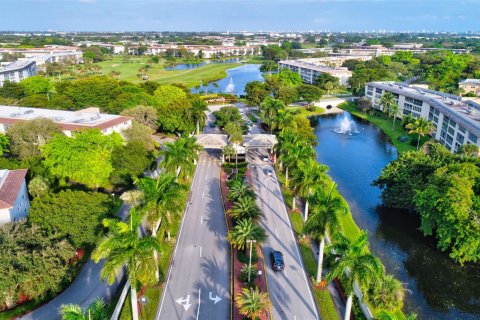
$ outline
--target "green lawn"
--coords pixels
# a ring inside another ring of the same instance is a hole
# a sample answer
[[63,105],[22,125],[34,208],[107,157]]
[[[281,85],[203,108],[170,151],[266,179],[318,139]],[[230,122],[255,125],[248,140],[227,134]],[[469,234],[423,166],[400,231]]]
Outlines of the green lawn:
[[246,63],[253,64],[260,64],[264,62],[266,60],[261,56],[253,56],[249,58],[246,61]]
[[[214,81],[226,77],[226,70],[241,65],[240,63],[207,64],[198,68],[183,70],[177,70],[169,71],[165,70],[163,63],[157,64],[150,64],[151,67],[147,73],[148,80],[157,82],[162,84],[177,83],[182,83],[189,87],[192,87],[201,84],[202,81]],[[128,60],[131,62],[125,63],[123,56],[115,56],[110,60],[101,62],[97,64],[102,67],[101,73],[108,75],[111,71],[121,72],[117,79],[135,82],[143,82],[143,80],[137,76],[140,68],[144,67],[148,60],[148,57],[135,57]]]
[[295,114],[300,116],[307,117],[321,115],[324,111],[324,109],[319,107],[313,107],[315,108],[311,111],[308,110],[304,107],[289,106],[287,109],[295,112]]
[[[401,142],[397,139],[402,136],[406,136],[407,132],[403,129],[400,123],[402,121],[398,118],[395,124],[395,130],[393,130],[392,125],[392,118],[386,118],[375,115],[370,115],[359,110],[356,107],[353,103],[344,103],[338,106],[338,107],[349,112],[354,115],[358,117],[369,121],[374,124],[382,130],[390,139],[397,149],[399,153],[416,150],[415,146],[411,145],[410,140],[405,142]],[[411,139],[416,137],[410,137]]]

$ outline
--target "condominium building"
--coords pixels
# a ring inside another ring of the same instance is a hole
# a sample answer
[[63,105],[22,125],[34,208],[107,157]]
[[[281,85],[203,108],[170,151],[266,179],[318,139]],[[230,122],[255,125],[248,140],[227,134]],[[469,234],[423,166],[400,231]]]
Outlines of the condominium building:
[[5,223],[14,222],[26,217],[30,207],[29,200],[25,178],[27,171],[26,169],[21,169],[19,170],[0,170],[0,225]]
[[333,76],[338,78],[340,83],[345,86],[348,86],[348,79],[352,76],[352,72],[346,68],[336,67],[332,67],[324,65],[317,64],[307,60],[282,60],[278,62],[279,70],[282,70],[283,68],[287,68],[294,72],[299,73],[301,77],[303,82],[309,84],[314,84],[319,75],[323,73],[328,73]]
[[74,132],[86,129],[99,129],[102,133],[107,134],[115,132],[120,133],[131,126],[133,118],[116,115],[104,114],[100,113],[99,108],[89,108],[76,111],[53,110],[49,109],[9,106],[0,106],[0,133],[5,132],[13,124],[20,121],[24,121],[39,118],[45,118],[50,119],[58,125],[65,135],[70,136]]
[[[155,55],[163,53],[169,50],[177,50],[184,49],[196,56],[202,51],[202,58],[215,58],[221,56],[234,56],[255,55],[260,53],[260,46],[216,46],[194,45],[159,44],[161,45],[149,45],[144,53],[146,55]],[[135,55],[139,54],[138,48],[141,46],[129,46],[128,49],[128,54]]]
[[366,98],[370,99],[374,108],[380,110],[384,109],[379,103],[380,99],[385,92],[390,92],[395,96],[396,103],[399,107],[399,117],[410,115],[416,118],[422,117],[432,122],[435,128],[431,135],[452,152],[456,152],[461,145],[468,144],[475,144],[480,146],[480,104],[472,101],[464,101],[461,97],[423,88],[392,82],[371,82],[366,84],[365,88]]
[[15,82],[19,82],[24,79],[36,74],[36,61],[27,60],[25,61],[18,61],[10,63],[0,68],[0,87],[2,87],[5,81]]
[[461,81],[458,83],[460,90],[461,88],[464,92],[465,93],[472,93],[478,96],[480,96],[480,79],[466,79]]

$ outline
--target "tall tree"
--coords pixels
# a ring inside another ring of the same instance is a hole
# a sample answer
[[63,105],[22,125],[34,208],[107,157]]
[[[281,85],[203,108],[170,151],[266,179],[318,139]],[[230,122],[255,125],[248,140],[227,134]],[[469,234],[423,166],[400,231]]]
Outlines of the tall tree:
[[292,184],[296,193],[304,197],[305,201],[305,212],[304,221],[307,221],[308,217],[309,209],[309,198],[314,187],[320,184],[324,185],[327,180],[326,171],[327,171],[327,167],[318,163],[317,161],[311,158],[306,158],[308,159],[300,160],[300,163],[292,176]]
[[391,106],[395,104],[395,96],[390,92],[385,92],[381,97],[378,102],[382,107],[383,112],[387,114],[391,112],[390,111]]
[[257,243],[261,243],[265,240],[266,236],[264,229],[257,225],[251,220],[247,219],[242,220],[238,221],[237,225],[229,232],[227,238],[230,243],[239,250],[246,250],[247,246],[247,240],[256,240]]
[[121,113],[122,116],[132,117],[135,121],[148,127],[155,131],[157,130],[158,126],[157,122],[158,120],[158,114],[156,109],[148,106],[139,105],[132,108],[125,109]]
[[344,320],[350,319],[351,310],[354,291],[354,284],[356,283],[361,287],[365,287],[376,281],[383,270],[383,267],[379,259],[369,253],[367,249],[368,245],[366,233],[362,233],[356,240],[352,242],[342,235],[338,234],[336,239],[333,244],[332,249],[335,251],[332,265],[327,275],[327,280],[331,281],[336,278],[342,278],[347,271],[348,273],[345,280],[342,284],[348,296],[345,311]]
[[139,230],[141,223],[141,218],[135,209],[131,209],[129,218],[129,222],[123,222],[111,219],[104,219],[103,226],[109,230],[108,236],[102,240],[92,254],[92,259],[97,263],[103,258],[105,261],[100,274],[102,279],[106,279],[110,285],[113,283],[117,274],[125,267],[128,281],[130,282],[132,315],[133,320],[138,320],[137,293],[136,289],[139,284],[156,284],[155,271],[158,267],[153,256],[154,251],[160,252],[162,248],[160,243],[156,238],[149,236],[140,237]]
[[188,116],[195,124],[196,122],[196,128],[197,134],[200,134],[200,127],[204,127],[205,123],[207,117],[205,112],[208,110],[208,106],[206,102],[202,100],[198,99],[194,99],[191,103],[190,107],[187,111]]
[[243,219],[250,219],[255,222],[259,221],[260,215],[260,211],[258,207],[255,202],[254,198],[250,196],[244,196],[236,199],[233,204],[232,208],[228,212],[231,217],[236,220]]
[[429,121],[422,117],[417,119],[412,123],[407,124],[406,128],[409,129],[409,134],[416,134],[418,135],[417,146],[417,150],[419,149],[420,143],[420,138],[425,136],[427,134],[431,133],[434,129],[435,128],[432,122]]
[[345,210],[345,203],[336,195],[335,191],[336,186],[334,182],[330,182],[330,187],[326,190],[320,187],[315,190],[311,197],[312,207],[312,214],[305,223],[304,231],[320,241],[316,282],[320,283],[321,279],[325,244],[326,231],[335,232],[339,229],[339,219],[338,217],[339,211]]
[[243,133],[242,129],[238,123],[230,122],[226,124],[224,128],[224,132],[228,135],[229,140],[235,147],[235,159],[236,169],[238,169],[238,145],[242,143],[243,141]]
[[162,158],[160,165],[166,172],[175,173],[177,177],[187,177],[193,173],[194,168],[194,164],[198,158],[198,153],[201,149],[201,146],[196,143],[196,139],[193,137],[182,137],[172,142],[166,143],[159,153]]

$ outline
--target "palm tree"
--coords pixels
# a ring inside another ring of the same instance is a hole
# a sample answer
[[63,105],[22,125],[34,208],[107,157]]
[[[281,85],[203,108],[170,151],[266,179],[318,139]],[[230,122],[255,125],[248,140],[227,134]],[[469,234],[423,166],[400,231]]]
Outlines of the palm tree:
[[92,254],[92,258],[97,264],[101,259],[105,259],[105,261],[100,274],[102,279],[106,279],[110,285],[114,282],[117,274],[125,267],[128,280],[131,286],[131,298],[132,316],[133,320],[138,320],[137,295],[136,289],[138,284],[144,285],[156,283],[155,271],[158,267],[153,257],[153,251],[161,251],[161,243],[154,237],[148,236],[140,238],[139,227],[141,224],[141,218],[135,209],[131,209],[128,223],[112,219],[103,219],[103,226],[109,230],[107,237],[102,240]]
[[235,148],[230,144],[228,144],[223,147],[223,154],[228,157],[228,161],[230,162],[232,154],[233,155],[235,155]]
[[295,144],[285,143],[282,147],[282,151],[280,157],[283,165],[285,165],[286,183],[285,183],[287,187],[289,183],[289,168],[298,166],[298,163],[303,159],[309,159],[315,155],[315,151],[310,145],[306,144],[300,144],[302,143]]
[[230,122],[226,124],[224,128],[224,132],[229,136],[229,140],[234,144],[235,148],[235,159],[236,169],[238,169],[238,145],[243,142],[243,133],[241,128],[239,124],[232,122]]
[[380,277],[380,281],[368,290],[367,298],[372,304],[376,308],[388,310],[397,310],[402,308],[405,294],[405,289],[402,283],[396,279],[391,275],[384,274]]
[[305,198],[305,214],[304,221],[307,221],[308,217],[309,203],[309,197],[314,187],[320,183],[324,183],[326,180],[326,175],[327,167],[320,164],[310,157],[305,160],[301,161],[301,165],[298,165],[298,169],[294,171],[294,174],[292,178],[292,184],[294,187],[295,193]]
[[[183,205],[184,197],[186,190],[185,186],[177,182],[176,178],[173,174],[163,173],[155,179],[148,177],[142,178],[136,182],[140,191],[142,192],[144,201],[143,211],[146,213],[146,219],[152,235],[153,237],[157,237],[157,232],[162,224],[165,228],[162,230],[166,230],[168,239],[170,242],[170,223],[172,215],[178,215],[180,212]],[[158,252],[154,250],[153,254],[155,260],[158,265]],[[156,275],[156,279],[159,280],[159,271],[157,268]]]
[[312,214],[305,223],[304,231],[320,241],[316,282],[320,284],[322,273],[323,261],[325,242],[325,238],[327,231],[333,232],[339,229],[339,223],[338,212],[341,210],[345,210],[345,204],[340,198],[335,196],[334,192],[336,187],[336,183],[332,182],[328,191],[327,191],[322,188],[317,188],[311,197],[312,207]]
[[262,119],[270,128],[272,131],[272,124],[273,124],[279,110],[285,109],[285,106],[282,100],[272,98],[268,95],[267,97],[264,101],[260,106],[261,116],[262,114]]
[[350,318],[355,282],[362,287],[365,287],[376,281],[379,275],[383,271],[383,267],[379,259],[368,252],[367,234],[363,232],[356,240],[352,242],[342,235],[338,233],[337,238],[332,247],[334,255],[332,266],[327,275],[327,280],[330,281],[336,278],[339,278],[346,274],[345,280],[342,284],[348,296],[345,312],[344,320],[349,320]]
[[393,116],[392,130],[395,130],[395,124],[396,118],[399,112],[399,106],[395,103],[394,103],[390,105],[389,111],[389,115],[392,116]]
[[62,305],[60,308],[60,313],[62,320],[103,320],[107,319],[106,306],[102,299],[98,298],[93,301],[87,308],[86,310],[82,310],[81,306],[73,304]]
[[265,241],[266,235],[264,229],[257,225],[250,219],[241,219],[237,224],[232,231],[229,231],[227,238],[232,245],[239,250],[245,250],[247,246],[247,240],[255,240],[259,243]]
[[271,60],[266,60],[268,61],[264,61],[260,67],[260,71],[263,72],[268,72],[271,77],[272,71],[272,70],[276,70],[278,69],[278,65],[275,61]]
[[163,158],[159,166],[169,173],[175,173],[178,178],[183,169],[183,172],[182,176],[187,176],[193,173],[195,163],[198,158],[198,153],[201,149],[201,146],[196,143],[196,139],[193,137],[182,137],[173,142],[166,143],[159,153]]
[[241,314],[251,319],[257,319],[263,315],[267,313],[271,305],[271,303],[268,297],[267,293],[260,292],[257,286],[255,289],[251,288],[243,288],[241,293],[238,293],[235,297],[235,302]]
[[257,222],[260,217],[260,211],[254,200],[251,196],[244,196],[236,199],[232,207],[228,212],[232,218],[236,220],[245,219],[249,219],[255,222]]
[[292,122],[294,118],[294,116],[293,112],[285,108],[278,110],[276,115],[274,119],[272,120],[271,129],[274,130],[278,129],[278,130],[282,131],[289,127]]
[[389,113],[390,112],[390,108],[394,103],[395,105],[395,96],[390,92],[385,92],[381,97],[378,102],[382,107],[382,111],[385,113]]
[[228,200],[233,201],[235,202],[237,199],[245,197],[249,197],[253,196],[252,190],[245,184],[243,180],[234,179],[229,189],[229,191],[227,195]]
[[418,118],[412,123],[407,124],[406,128],[409,129],[408,133],[411,134],[418,134],[417,147],[417,151],[419,148],[420,138],[432,132],[435,128],[432,122],[430,122],[427,120],[423,118]]
[[191,119],[195,124],[196,122],[196,130],[197,134],[200,134],[200,126],[204,127],[207,116],[205,112],[208,110],[208,106],[206,102],[202,100],[198,99],[194,99],[191,103],[191,105],[189,109],[187,109],[187,113],[190,120]]

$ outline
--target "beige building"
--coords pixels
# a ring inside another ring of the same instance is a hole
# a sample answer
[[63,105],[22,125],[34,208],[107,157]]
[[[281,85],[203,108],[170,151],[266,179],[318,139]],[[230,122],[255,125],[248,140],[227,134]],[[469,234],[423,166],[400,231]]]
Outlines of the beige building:
[[480,79],[467,79],[460,81],[458,84],[460,89],[462,89],[464,93],[472,93],[478,96],[480,96]]
[[326,66],[327,65],[317,64],[307,59],[303,60],[302,59],[298,60],[282,60],[278,62],[279,70],[286,68],[290,69],[291,71],[299,73],[301,77],[303,82],[309,84],[314,84],[316,80],[321,73],[328,73],[335,77],[339,79],[340,84],[348,87],[348,79],[352,76],[352,72],[346,68]]
[[366,84],[365,89],[365,97],[371,100],[373,108],[380,110],[384,109],[379,103],[380,99],[385,92],[390,92],[395,96],[396,103],[399,107],[399,117],[410,115],[416,118],[422,117],[432,122],[435,128],[432,136],[452,152],[456,152],[461,145],[468,144],[474,144],[480,146],[480,104],[473,101],[465,100],[461,97],[423,88],[392,82],[371,82]]
[[120,133],[131,126],[132,122],[132,118],[117,115],[101,114],[98,108],[89,108],[76,111],[53,110],[49,109],[9,106],[0,106],[0,133],[6,132],[9,126],[17,122],[22,121],[31,120],[37,118],[45,118],[50,119],[58,125],[66,136],[72,136],[72,132],[88,129],[99,129],[102,133],[107,134],[115,132]]

